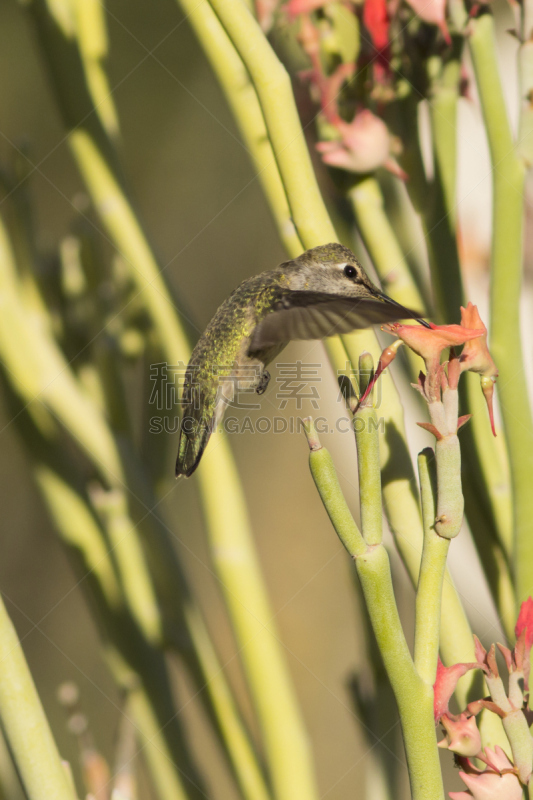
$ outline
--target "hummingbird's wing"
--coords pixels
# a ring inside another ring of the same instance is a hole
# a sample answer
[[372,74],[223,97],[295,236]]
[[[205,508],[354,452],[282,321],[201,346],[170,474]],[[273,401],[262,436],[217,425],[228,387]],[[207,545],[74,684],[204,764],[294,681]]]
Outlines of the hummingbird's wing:
[[248,352],[255,352],[282,342],[287,342],[297,339],[321,339],[326,337],[393,321],[410,318],[418,318],[420,315],[390,300],[371,297],[350,297],[310,291],[292,291],[284,294],[274,309],[256,325]]

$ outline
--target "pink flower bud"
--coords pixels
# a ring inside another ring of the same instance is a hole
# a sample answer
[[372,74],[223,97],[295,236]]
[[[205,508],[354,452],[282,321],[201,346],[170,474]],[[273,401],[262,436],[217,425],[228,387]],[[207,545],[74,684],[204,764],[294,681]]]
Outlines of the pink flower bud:
[[476,756],[481,749],[481,738],[474,716],[469,716],[464,712],[456,717],[447,713],[442,716],[440,721],[445,730],[445,738],[440,742],[438,746],[448,749],[463,756]]
[[283,7],[283,9],[287,14],[290,21],[292,21],[301,14],[308,14],[321,8],[329,2],[333,0],[289,0]]
[[385,123],[370,111],[365,109],[355,116],[351,123],[347,123],[340,119],[337,124],[337,128],[341,136],[340,140],[324,142],[320,142],[316,146],[326,164],[355,172],[371,172],[381,166],[385,165],[390,156],[391,137]]
[[446,0],[418,0],[408,0],[409,4],[418,16],[425,22],[436,25],[440,28],[447,43],[450,44],[451,40],[447,27],[445,19]]
[[496,746],[495,750],[485,749],[485,759],[488,765],[483,771],[479,770],[467,761],[466,770],[459,773],[461,778],[468,787],[469,792],[451,792],[449,795],[452,800],[466,800],[466,798],[475,798],[475,800],[523,800],[523,789],[514,771],[513,765],[500,747]]
[[358,408],[362,405],[372,390],[377,380],[381,374],[390,364],[396,356],[398,349],[404,343],[400,340],[398,340],[383,350],[380,356],[377,368],[364,393],[359,400],[357,408]]

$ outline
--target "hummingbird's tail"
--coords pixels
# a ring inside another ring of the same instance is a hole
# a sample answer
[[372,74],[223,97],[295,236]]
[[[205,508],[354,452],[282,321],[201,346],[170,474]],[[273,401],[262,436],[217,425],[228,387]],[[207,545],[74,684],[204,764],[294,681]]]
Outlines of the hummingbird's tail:
[[209,440],[212,430],[210,424],[202,425],[202,421],[190,416],[183,416],[181,424],[178,451],[176,462],[175,473],[176,477],[183,475],[190,477],[196,469]]

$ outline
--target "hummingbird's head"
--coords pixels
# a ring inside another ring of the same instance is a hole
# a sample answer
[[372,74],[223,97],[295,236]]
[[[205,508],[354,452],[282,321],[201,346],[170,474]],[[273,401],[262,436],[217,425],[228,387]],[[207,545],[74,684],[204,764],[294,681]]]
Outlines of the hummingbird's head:
[[313,248],[307,251],[290,263],[292,267],[289,271],[288,277],[291,289],[325,292],[345,296],[370,296],[379,297],[383,294],[374,285],[355,256],[349,248],[337,243],[333,243]]

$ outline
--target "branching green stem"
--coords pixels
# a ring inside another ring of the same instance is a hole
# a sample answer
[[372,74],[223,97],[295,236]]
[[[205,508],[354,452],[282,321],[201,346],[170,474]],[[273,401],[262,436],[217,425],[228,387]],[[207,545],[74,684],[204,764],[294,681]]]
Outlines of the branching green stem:
[[471,21],[470,49],[488,138],[493,174],[493,228],[491,296],[491,350],[500,372],[498,389],[509,456],[512,481],[515,531],[514,552],[514,569],[518,602],[525,600],[533,584],[533,496],[530,477],[533,473],[533,421],[529,405],[521,342],[519,306],[522,283],[522,261],[525,165],[516,153],[503,94],[497,60],[493,16],[487,13]]
[[435,468],[435,455],[430,447],[419,453],[418,460],[424,530],[424,542],[416,600],[416,616],[414,662],[419,676],[431,687],[435,682],[439,644],[439,622],[441,615],[441,601],[447,554],[449,549],[450,539],[439,536],[435,529],[437,489],[437,478]]
[[218,79],[238,124],[275,219],[280,236],[288,253],[292,256],[298,256],[304,248],[299,238],[292,220],[285,189],[281,180],[277,163],[270,141],[257,95],[246,68],[227,34],[207,0],[176,0],[187,15],[187,21],[191,24]]
[[437,800],[444,797],[433,715],[433,688],[422,680],[416,670],[405,639],[394,596],[388,555],[382,544],[367,546],[349,514],[328,453],[319,443],[316,435],[310,436],[311,426],[308,422],[308,436],[311,441],[310,466],[312,474],[328,514],[342,543],[354,559],[377,643],[399,708],[410,777],[413,800]]
[[307,248],[337,240],[336,234],[325,208],[317,183],[301,127],[292,89],[290,77],[271,47],[256,20],[241,0],[210,0],[211,5],[232,41],[250,75],[259,99],[283,184],[285,188],[293,221],[302,243]]

